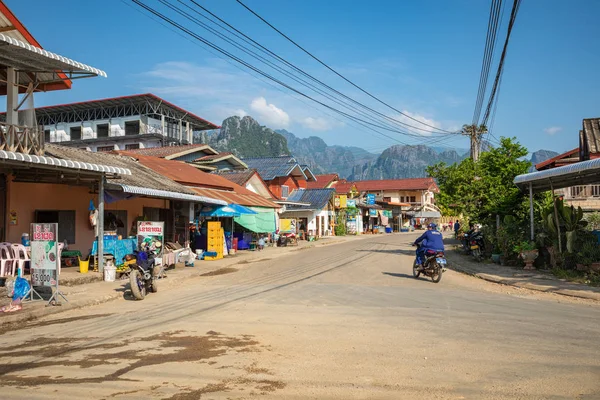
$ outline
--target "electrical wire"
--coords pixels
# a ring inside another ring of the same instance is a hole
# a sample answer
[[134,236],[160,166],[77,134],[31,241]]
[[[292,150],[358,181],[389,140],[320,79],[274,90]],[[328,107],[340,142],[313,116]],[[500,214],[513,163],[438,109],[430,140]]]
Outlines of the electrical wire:
[[453,132],[447,131],[421,121],[399,110],[367,91],[350,80],[318,58],[281,31],[241,1],[239,0],[235,0],[242,6],[274,30],[301,50],[319,63],[351,85],[378,102],[406,117],[430,128],[437,129],[445,133],[455,134],[458,132]]

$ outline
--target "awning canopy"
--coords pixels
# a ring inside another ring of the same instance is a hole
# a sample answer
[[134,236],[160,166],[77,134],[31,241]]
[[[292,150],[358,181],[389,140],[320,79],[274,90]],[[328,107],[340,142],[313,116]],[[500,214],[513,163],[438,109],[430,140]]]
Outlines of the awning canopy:
[[39,156],[1,150],[0,151],[0,162],[10,163],[11,164],[21,166],[32,166],[49,168],[55,169],[59,169],[63,168],[76,170],[123,175],[131,175],[131,171],[129,169],[125,168],[74,161],[66,159],[60,159],[52,157]]
[[245,228],[256,233],[271,233],[276,231],[276,217],[275,212],[271,209],[265,209],[254,207],[250,208],[257,213],[251,215],[247,214],[243,214],[234,218],[234,221]]
[[542,171],[519,175],[513,181],[516,186],[524,192],[528,192],[530,183],[534,193],[548,191],[553,188],[557,189],[574,186],[600,183],[600,159],[594,159],[592,160],[579,162],[574,164]]
[[213,206],[209,206],[203,207],[200,212],[200,216],[209,217],[238,217],[242,215],[249,215],[258,214],[254,211],[240,205],[232,204],[230,205],[217,207]]
[[189,201],[197,203],[203,203],[221,205],[228,205],[225,201],[206,197],[176,192],[161,190],[140,187],[121,184],[110,184],[113,186],[120,188],[122,192],[150,197],[161,198],[173,200],[180,200]]
[[417,211],[412,213],[408,213],[406,214],[415,218],[441,218],[441,213],[436,211]]

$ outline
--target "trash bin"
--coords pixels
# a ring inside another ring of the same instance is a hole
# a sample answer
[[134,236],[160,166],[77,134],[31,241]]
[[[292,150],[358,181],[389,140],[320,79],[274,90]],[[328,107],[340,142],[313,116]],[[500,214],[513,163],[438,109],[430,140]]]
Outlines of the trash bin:
[[89,261],[90,263],[89,256],[87,260],[83,260],[79,257],[78,256],[79,264],[79,272],[82,274],[88,273],[89,267]]
[[385,233],[389,233],[388,234],[393,232],[393,228],[389,227],[386,227],[385,229]]

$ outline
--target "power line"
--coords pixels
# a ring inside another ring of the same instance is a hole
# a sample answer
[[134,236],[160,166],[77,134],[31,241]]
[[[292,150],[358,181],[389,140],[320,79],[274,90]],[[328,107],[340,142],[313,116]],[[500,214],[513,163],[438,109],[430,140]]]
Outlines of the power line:
[[250,12],[270,27],[305,53],[342,79],[356,88],[373,99],[391,109],[408,118],[421,124],[441,131],[445,133],[454,134],[458,133],[445,130],[439,128],[421,121],[395,108],[389,104],[370,93],[347,78],[338,72],[321,60],[307,50],[281,31],[274,26],[253,10],[239,0],[235,0],[241,5]]
[[[443,129],[435,127],[435,129],[423,128],[406,123],[386,115],[350,97],[311,75],[261,44],[227,22],[194,0],[189,0],[194,4],[220,22],[220,24],[214,20],[204,15],[183,2],[182,0],[176,0],[181,4],[225,31],[241,40],[274,59],[282,63],[316,83],[333,92],[337,95],[343,98],[376,115],[394,123],[425,132],[437,134],[446,133]],[[308,83],[304,79],[299,78],[305,86],[308,85],[311,89],[316,91],[321,89],[316,89],[315,86]],[[363,113],[365,115],[363,111],[359,111],[355,108],[353,108],[344,102],[343,106],[351,108],[355,111]],[[277,68],[279,72],[289,75],[281,70],[279,67],[275,67],[269,62],[271,68]],[[264,63],[265,59],[252,52],[254,58],[260,57]],[[205,28],[218,35],[222,36],[221,34],[215,33],[213,29],[205,26]],[[327,96],[321,91],[317,91],[322,95]],[[329,97],[332,100],[339,104],[341,103]],[[296,77],[292,79],[297,81]]]

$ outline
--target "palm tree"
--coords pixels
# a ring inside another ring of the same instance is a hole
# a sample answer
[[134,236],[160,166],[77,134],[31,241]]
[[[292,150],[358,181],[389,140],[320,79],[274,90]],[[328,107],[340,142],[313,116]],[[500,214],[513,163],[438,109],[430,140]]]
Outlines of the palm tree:
[[462,129],[462,134],[470,137],[470,156],[474,162],[478,161],[480,153],[481,147],[481,139],[484,134],[488,132],[488,128],[484,125],[480,125],[472,124],[471,125],[465,124]]

